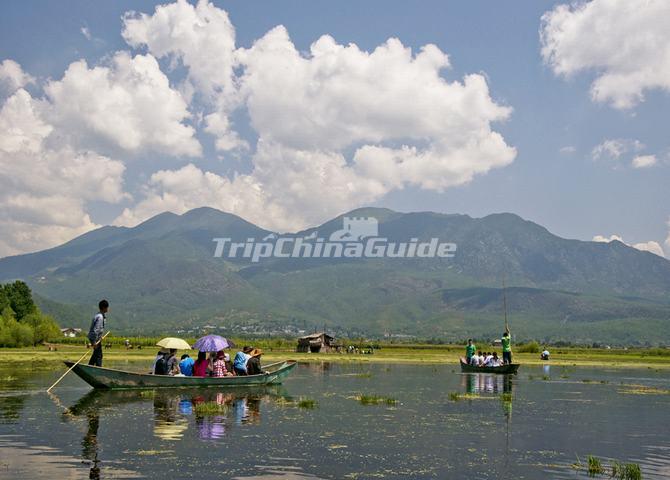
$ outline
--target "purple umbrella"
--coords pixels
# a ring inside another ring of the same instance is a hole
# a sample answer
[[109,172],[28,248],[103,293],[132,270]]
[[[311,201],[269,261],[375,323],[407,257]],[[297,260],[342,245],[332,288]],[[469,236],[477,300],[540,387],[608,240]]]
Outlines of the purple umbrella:
[[211,334],[200,338],[194,344],[193,348],[199,351],[208,352],[217,352],[226,348],[230,348],[235,346],[233,342],[228,340],[225,338],[218,335]]

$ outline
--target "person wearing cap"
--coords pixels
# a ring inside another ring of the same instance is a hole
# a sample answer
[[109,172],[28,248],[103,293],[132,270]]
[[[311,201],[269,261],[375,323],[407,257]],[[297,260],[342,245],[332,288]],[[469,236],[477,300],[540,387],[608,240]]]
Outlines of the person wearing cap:
[[212,372],[212,377],[219,377],[232,376],[233,374],[227,371],[225,360],[225,354],[223,350],[222,350],[217,353],[216,358],[213,363]]
[[251,357],[250,353],[253,349],[249,346],[244,346],[243,349],[236,354],[233,361],[233,367],[235,375],[247,375],[247,362]]
[[260,358],[263,353],[261,349],[255,349],[250,352],[250,356],[251,356],[247,362],[247,375],[255,375],[262,374]]

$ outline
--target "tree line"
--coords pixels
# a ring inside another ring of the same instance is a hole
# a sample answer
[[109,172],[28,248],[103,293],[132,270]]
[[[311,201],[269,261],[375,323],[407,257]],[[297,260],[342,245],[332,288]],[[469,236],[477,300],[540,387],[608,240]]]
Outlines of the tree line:
[[34,302],[32,296],[32,292],[26,283],[21,281],[5,284],[0,284],[0,347],[18,347],[36,345],[48,340],[55,339],[61,336],[60,328],[53,318],[42,313]]

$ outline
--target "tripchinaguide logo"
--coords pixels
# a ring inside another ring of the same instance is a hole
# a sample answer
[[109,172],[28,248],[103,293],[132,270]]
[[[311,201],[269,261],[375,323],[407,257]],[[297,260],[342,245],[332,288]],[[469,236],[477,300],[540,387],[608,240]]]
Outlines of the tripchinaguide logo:
[[256,264],[265,258],[435,258],[450,258],[455,256],[457,244],[449,242],[441,242],[436,236],[426,241],[420,241],[415,236],[406,241],[390,242],[388,238],[379,235],[379,223],[375,217],[343,217],[343,228],[332,233],[327,239],[320,237],[316,231],[306,236],[281,235],[272,233],[257,241],[256,238],[249,238],[241,242],[228,237],[212,238],[215,245],[214,258],[249,259]]

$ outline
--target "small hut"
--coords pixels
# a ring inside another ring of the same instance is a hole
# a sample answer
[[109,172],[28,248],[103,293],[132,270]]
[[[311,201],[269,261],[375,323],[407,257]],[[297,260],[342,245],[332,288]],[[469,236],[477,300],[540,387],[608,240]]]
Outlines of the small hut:
[[325,353],[338,350],[334,342],[334,337],[329,335],[324,332],[316,333],[299,338],[296,351],[304,353]]

